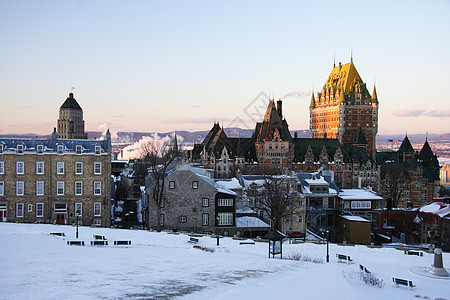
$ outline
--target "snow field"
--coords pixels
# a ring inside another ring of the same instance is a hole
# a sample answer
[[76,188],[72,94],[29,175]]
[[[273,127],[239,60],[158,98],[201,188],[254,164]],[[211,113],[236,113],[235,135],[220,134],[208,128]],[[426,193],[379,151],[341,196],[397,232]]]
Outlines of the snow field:
[[[222,237],[218,248],[215,237],[199,237],[199,245],[215,249],[214,253],[194,249],[192,244],[188,243],[189,236],[135,230],[79,227],[80,240],[85,240],[86,247],[68,246],[66,240],[75,240],[76,227],[52,225],[0,223],[0,299],[169,299],[176,296],[185,299],[275,299],[280,298],[299,299],[450,299],[450,280],[434,279],[417,275],[409,271],[414,266],[430,266],[433,262],[433,255],[425,252],[423,257],[405,255],[403,251],[387,248],[370,248],[363,246],[342,246],[330,244],[330,263],[325,263],[326,246],[311,243],[297,244],[283,243],[283,258],[297,254],[324,261],[320,263],[282,259],[268,259],[268,243],[257,243],[253,245],[239,245],[240,241]],[[363,265],[385,284],[383,288],[369,286],[359,279],[359,264]],[[412,280],[417,287],[410,290],[404,287],[394,287],[392,276]],[[94,234],[106,236],[110,244],[104,247],[91,247],[90,243]],[[348,255],[353,259],[353,264],[337,263],[336,253]],[[131,248],[112,246],[114,240],[132,240]],[[450,268],[450,254],[444,252],[444,267]],[[66,237],[50,236],[50,232],[64,232]]]

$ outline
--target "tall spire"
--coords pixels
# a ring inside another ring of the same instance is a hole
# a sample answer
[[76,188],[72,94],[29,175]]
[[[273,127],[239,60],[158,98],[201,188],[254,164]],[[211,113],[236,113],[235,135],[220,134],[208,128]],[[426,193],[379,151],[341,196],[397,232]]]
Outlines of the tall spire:
[[376,88],[374,84],[374,88],[372,97],[372,101],[374,102],[378,102],[377,97]]
[[315,106],[315,102],[314,91],[313,89],[312,94],[310,106],[310,108],[314,108]]
[[174,136],[174,141],[173,150],[174,152],[178,152],[177,140],[177,136],[175,131]]

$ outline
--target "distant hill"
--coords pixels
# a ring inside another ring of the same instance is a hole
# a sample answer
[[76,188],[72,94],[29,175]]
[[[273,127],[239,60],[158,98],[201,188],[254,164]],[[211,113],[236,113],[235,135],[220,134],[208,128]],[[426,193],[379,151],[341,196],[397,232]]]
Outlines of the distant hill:
[[[427,136],[430,143],[443,144],[450,144],[450,133],[444,134],[408,134],[408,137],[412,143],[423,143]],[[177,135],[182,137],[184,142],[188,144],[199,143],[205,138],[209,131],[208,129],[203,131],[195,131],[191,132],[187,131],[176,131]],[[139,140],[144,136],[149,136],[155,134],[155,132],[118,132],[117,135],[119,141],[126,142],[134,142]],[[254,129],[225,128],[225,131],[228,137],[236,137],[249,138],[253,133]],[[404,138],[406,134],[393,134],[389,135],[377,135],[377,142],[381,143],[385,143],[391,140],[395,142],[401,142]],[[0,134],[0,138],[51,138],[51,134],[43,135],[31,134]],[[290,130],[293,138],[296,132],[299,138],[310,138],[309,130]],[[102,132],[88,131],[88,138],[101,138]],[[165,137],[173,134],[174,130],[170,132],[156,133],[161,137]]]

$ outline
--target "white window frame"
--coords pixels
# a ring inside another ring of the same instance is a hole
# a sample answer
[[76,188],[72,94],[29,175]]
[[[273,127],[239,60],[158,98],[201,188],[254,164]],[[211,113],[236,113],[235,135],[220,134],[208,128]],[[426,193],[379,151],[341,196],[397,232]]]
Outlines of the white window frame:
[[[78,217],[82,217],[83,213],[83,203],[79,202],[76,202],[74,205],[74,211],[75,217],[78,215]],[[80,212],[79,215],[78,213],[78,208]]]
[[75,162],[75,174],[78,175],[82,175],[83,173],[83,162]]
[[4,145],[2,144],[0,144],[0,153],[3,153],[4,149]]
[[25,217],[24,216],[24,203],[17,203],[16,206],[16,217],[21,218]]
[[101,195],[101,182],[99,181],[95,181],[94,184],[94,195]]
[[299,224],[303,223],[303,216],[301,215],[299,216],[298,217],[298,222]]
[[74,187],[75,191],[75,195],[83,195],[83,182],[81,181],[75,181]]
[[16,184],[16,195],[19,196],[23,196],[24,194],[24,189],[25,189],[24,185],[24,181],[17,181]]
[[208,207],[209,205],[209,198],[203,198],[202,201],[202,207]]
[[43,217],[44,215],[44,203],[36,203],[36,217]]
[[0,174],[4,174],[4,161],[0,161]]
[[23,175],[25,172],[25,163],[21,161],[17,161],[19,162],[16,162],[16,174],[21,175]]
[[231,198],[227,198],[225,199],[222,198],[218,199],[218,206],[233,206],[233,199]]
[[101,219],[94,219],[93,224],[95,226],[101,226]]
[[207,213],[203,213],[202,216],[202,225],[204,226],[208,226],[209,224],[209,214]]
[[95,146],[95,153],[96,155],[100,155],[101,153],[101,146]]
[[40,196],[44,195],[44,181],[36,181],[36,195]]
[[94,174],[99,175],[101,175],[102,163],[100,162],[94,162]]
[[192,181],[192,188],[194,189],[198,189],[198,181]]
[[57,162],[57,174],[63,174],[65,173],[65,169],[64,162]]
[[24,150],[24,145],[21,144],[16,146],[18,147],[16,148],[17,150],[17,154],[23,154]]
[[219,222],[219,226],[232,226],[233,224],[233,213],[231,212],[220,212],[219,214],[218,212]]
[[169,189],[175,189],[175,181],[169,181]]
[[40,175],[44,174],[45,163],[41,161],[37,161],[39,162],[36,162],[36,174]]
[[187,217],[185,216],[180,216],[179,219],[179,223],[186,223],[187,221]]
[[38,154],[42,154],[43,152],[44,146],[42,145],[37,145],[36,147],[36,151]]
[[0,181],[0,196],[4,196],[4,181]]
[[57,181],[57,187],[56,185],[57,191],[57,195],[60,196],[65,194],[64,187],[64,181]]
[[32,204],[28,204],[27,206],[27,210],[28,212],[32,212],[33,210],[33,205]]
[[101,202],[94,202],[94,216],[99,217],[97,216],[101,216]]

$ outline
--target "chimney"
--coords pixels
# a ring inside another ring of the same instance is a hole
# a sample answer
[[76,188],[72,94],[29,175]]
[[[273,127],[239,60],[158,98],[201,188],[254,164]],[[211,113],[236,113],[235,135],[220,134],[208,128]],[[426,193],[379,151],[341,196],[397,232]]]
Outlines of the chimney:
[[298,132],[295,132],[294,135],[295,139],[299,138],[298,137]]
[[73,99],[73,93],[71,91],[69,94],[69,98]]
[[277,102],[277,111],[280,118],[281,120],[282,118],[282,102],[280,98]]
[[55,140],[57,139],[58,135],[56,131],[56,127],[54,127],[54,131],[52,133],[52,139]]

